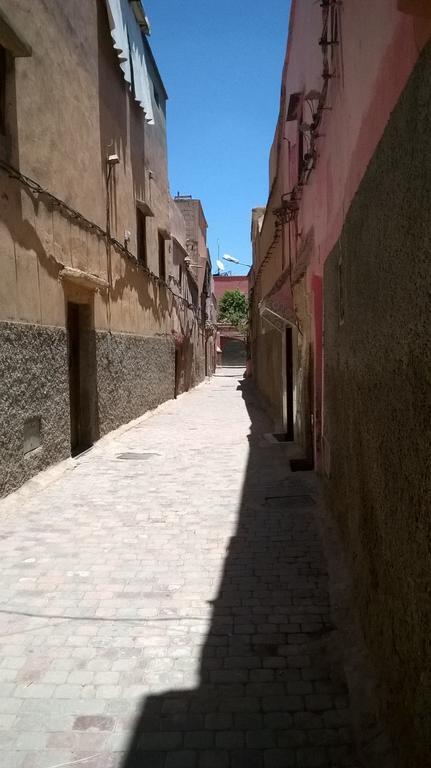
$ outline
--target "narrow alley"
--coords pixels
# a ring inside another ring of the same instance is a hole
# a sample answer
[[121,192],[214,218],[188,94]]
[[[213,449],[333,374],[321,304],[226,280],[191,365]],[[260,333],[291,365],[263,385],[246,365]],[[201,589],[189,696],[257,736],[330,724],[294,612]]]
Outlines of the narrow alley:
[[25,486],[0,504],[1,593],[0,734],[2,768],[41,768],[77,764],[92,768],[209,768],[234,767],[297,768],[356,766],[351,746],[348,702],[341,670],[333,670],[325,651],[325,638],[331,628],[327,573],[315,518],[316,487],[313,473],[289,473],[285,445],[269,441],[264,435],[271,428],[251,386],[237,369],[220,369],[216,376],[191,392],[160,407],[156,413],[107,438],[78,459],[69,461],[50,483],[38,478],[39,490],[28,493]]

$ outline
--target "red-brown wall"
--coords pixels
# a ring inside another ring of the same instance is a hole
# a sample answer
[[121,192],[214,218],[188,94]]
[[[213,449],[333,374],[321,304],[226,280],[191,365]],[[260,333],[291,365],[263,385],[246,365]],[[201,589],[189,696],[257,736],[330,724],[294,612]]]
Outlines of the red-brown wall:
[[214,275],[214,288],[216,297],[218,301],[227,290],[239,289],[244,295],[248,297],[249,290],[248,275],[232,276],[222,276]]

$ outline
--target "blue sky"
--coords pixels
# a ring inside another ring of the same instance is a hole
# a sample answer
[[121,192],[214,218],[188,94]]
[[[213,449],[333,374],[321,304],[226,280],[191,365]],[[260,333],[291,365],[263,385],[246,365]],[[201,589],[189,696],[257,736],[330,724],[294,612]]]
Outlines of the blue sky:
[[[288,30],[289,0],[268,0],[258,4],[256,0],[145,0],[144,5],[152,27],[150,42],[169,96],[168,120],[169,173],[172,194],[190,194],[201,199],[208,223],[208,241],[214,269],[217,256],[217,238],[220,242],[220,254],[229,253],[247,264],[251,262],[250,235],[251,208],[266,203],[268,188],[268,159],[278,113],[281,73]],[[230,265],[233,273],[246,273],[247,268]]]

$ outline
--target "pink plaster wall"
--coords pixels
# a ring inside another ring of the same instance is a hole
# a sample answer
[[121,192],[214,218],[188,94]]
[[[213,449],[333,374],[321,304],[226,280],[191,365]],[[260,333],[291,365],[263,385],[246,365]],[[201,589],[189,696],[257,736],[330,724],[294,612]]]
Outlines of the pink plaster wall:
[[[299,231],[306,233],[312,225],[315,232],[316,250],[313,269],[321,274],[324,260],[339,237],[343,220],[387,122],[417,59],[423,39],[419,38],[414,18],[397,10],[397,3],[393,0],[362,0],[341,5],[340,73],[330,84],[327,104],[330,108],[326,113],[320,130],[323,136],[318,142],[318,157],[317,164],[303,193],[299,221]],[[291,93],[322,89],[322,56],[318,41],[322,28],[322,12],[319,3],[295,2],[292,7],[293,20],[283,79],[287,102]],[[295,149],[297,141],[297,122],[285,123],[285,114],[280,116],[279,129],[283,134],[278,161],[278,171],[281,175],[283,191],[289,191],[297,180],[292,178],[292,169],[295,164],[289,156]],[[311,116],[304,107],[304,120],[311,123]]]
[[[339,238],[346,214],[388,121],[431,30],[431,19],[416,17],[399,11],[397,0],[350,0],[340,4],[340,43],[336,50],[337,76],[330,80],[326,110],[319,131],[322,135],[317,142],[317,162],[303,191],[297,223],[298,238],[293,244],[292,261],[306,235],[313,229],[314,243],[307,272],[307,289],[310,294],[313,332],[315,444],[316,464],[320,463],[319,449],[322,430],[322,380],[323,354],[322,331],[322,279],[324,262]],[[318,42],[322,32],[322,10],[319,3],[293,0],[292,4],[288,43],[282,78],[281,108],[270,158],[270,184],[278,199],[274,199],[274,207],[280,204],[280,194],[291,191],[297,182],[298,121],[285,121],[290,94],[322,89],[322,52]],[[303,121],[312,123],[311,112],[304,103]]]
[[244,295],[248,297],[249,287],[248,275],[234,276],[222,276],[214,275],[214,290],[217,300],[219,300],[227,290],[232,290],[239,289]]

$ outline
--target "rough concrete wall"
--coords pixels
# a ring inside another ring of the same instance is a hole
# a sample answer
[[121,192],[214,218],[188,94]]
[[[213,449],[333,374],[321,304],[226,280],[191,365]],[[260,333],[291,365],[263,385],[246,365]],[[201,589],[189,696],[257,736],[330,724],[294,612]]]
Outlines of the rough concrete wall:
[[185,336],[184,342],[177,350],[177,363],[178,367],[177,376],[177,395],[187,391],[204,380],[205,376],[205,352],[203,336],[199,331],[196,324],[189,335]]
[[330,455],[330,476],[327,486],[329,502],[341,528],[352,561],[357,601],[366,638],[382,680],[381,701],[393,730],[400,766],[430,766],[431,700],[431,551],[431,489],[430,466],[431,423],[431,334],[429,292],[431,273],[431,104],[428,91],[431,78],[431,46],[426,47],[393,114],[347,216],[341,239],[325,265],[325,410],[326,466]]
[[296,284],[294,291],[294,301],[301,332],[297,334],[297,343],[293,353],[294,357],[294,369],[296,373],[296,416],[294,428],[295,440],[300,447],[305,458],[311,462],[313,458],[313,439],[311,419],[313,397],[312,392],[313,349],[310,326],[310,310],[305,277]]
[[192,386],[195,386],[204,380],[205,376],[205,356],[204,343],[201,337],[198,343],[194,349],[194,367],[192,381]]
[[254,377],[258,387],[265,401],[274,424],[274,428],[278,430],[282,429],[283,412],[282,411],[282,396],[283,391],[282,380],[282,338],[280,333],[276,330],[272,331],[267,329],[264,335],[259,330],[256,341]]
[[[12,491],[37,472],[67,457],[70,453],[69,416],[69,400],[66,333],[64,329],[16,323],[0,323],[0,496]],[[41,417],[41,446],[24,455],[24,426],[26,419]]]
[[98,384],[99,428],[102,435],[139,416],[174,396],[174,343],[171,338],[160,336],[147,337],[121,334],[111,334],[104,332],[96,332],[97,376]]

